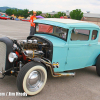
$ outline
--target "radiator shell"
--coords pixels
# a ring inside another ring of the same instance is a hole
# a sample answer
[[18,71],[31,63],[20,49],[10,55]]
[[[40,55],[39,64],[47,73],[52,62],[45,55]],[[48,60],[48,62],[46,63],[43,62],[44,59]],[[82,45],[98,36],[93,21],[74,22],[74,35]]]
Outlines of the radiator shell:
[[13,41],[7,37],[2,37],[4,38],[0,38],[0,71],[3,71],[1,70],[5,71],[13,67],[13,64],[9,62],[8,57],[9,53],[13,51]]

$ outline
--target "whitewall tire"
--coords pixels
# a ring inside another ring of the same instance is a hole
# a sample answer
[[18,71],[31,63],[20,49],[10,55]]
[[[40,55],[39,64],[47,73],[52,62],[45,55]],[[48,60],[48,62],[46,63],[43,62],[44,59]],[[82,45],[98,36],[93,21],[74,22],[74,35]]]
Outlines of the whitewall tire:
[[17,79],[17,85],[18,89],[20,92],[24,92],[28,94],[29,95],[36,95],[37,94],[42,90],[46,83],[47,79],[47,72],[45,66],[43,64],[36,62],[30,62],[25,65],[23,67],[19,73]]

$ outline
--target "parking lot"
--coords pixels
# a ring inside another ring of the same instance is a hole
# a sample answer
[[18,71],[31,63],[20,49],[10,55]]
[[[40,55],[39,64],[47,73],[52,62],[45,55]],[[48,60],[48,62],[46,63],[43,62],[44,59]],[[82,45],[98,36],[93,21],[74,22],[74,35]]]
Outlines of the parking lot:
[[[26,100],[26,99],[30,100],[34,99],[32,100],[100,100],[100,77],[98,77],[96,73],[96,69],[95,66],[90,66],[90,67],[82,69],[76,70],[73,71],[76,72],[76,76],[74,77],[63,77],[55,78],[48,74],[48,79],[46,84],[43,90],[38,94],[34,96],[27,97],[17,96],[3,96],[5,97],[0,96],[0,100],[24,100],[22,99]],[[8,36],[9,38],[16,39],[26,39],[29,34],[30,30],[30,23],[28,22],[19,21],[9,20],[0,20],[0,37],[3,37]],[[0,80],[0,93],[5,93],[9,92],[14,93],[18,92],[16,84],[16,77],[12,76],[6,76],[5,78]]]

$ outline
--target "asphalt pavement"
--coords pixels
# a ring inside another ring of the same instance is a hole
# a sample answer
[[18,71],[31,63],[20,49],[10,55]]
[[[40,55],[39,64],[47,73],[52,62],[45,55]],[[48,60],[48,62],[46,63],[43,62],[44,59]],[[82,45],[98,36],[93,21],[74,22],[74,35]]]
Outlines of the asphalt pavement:
[[[0,94],[1,95],[1,93],[5,93],[6,95],[4,96],[0,96],[0,97],[0,100],[100,100],[100,78],[96,73],[96,68],[95,66],[91,66],[89,67],[77,70],[72,71],[77,73],[76,74],[75,77],[63,77],[55,78],[48,74],[48,77],[47,82],[43,90],[38,94],[34,96],[24,97],[26,96],[8,96],[9,93],[15,94],[14,93],[18,92],[16,84],[16,77],[12,76],[7,76],[3,79],[0,79]],[[0,20],[0,37],[8,36],[9,38],[20,39],[26,39],[29,34],[30,30],[30,23],[28,22],[19,21],[11,20]]]

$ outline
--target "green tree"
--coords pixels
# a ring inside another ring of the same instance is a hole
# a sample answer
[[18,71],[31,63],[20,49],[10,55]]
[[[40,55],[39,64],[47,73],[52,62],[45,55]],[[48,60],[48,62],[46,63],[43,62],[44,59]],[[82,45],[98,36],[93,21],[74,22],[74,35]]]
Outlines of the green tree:
[[8,9],[4,12],[6,12],[6,15],[7,13],[10,17],[13,13],[13,9]]
[[16,14],[17,17],[22,16],[23,16],[23,12],[22,14],[23,10],[18,9],[17,12],[17,16]]
[[29,10],[28,9],[24,9],[22,12],[23,17],[27,18],[29,15],[28,11],[29,13]]
[[33,10],[29,12],[29,15],[33,15]]
[[[6,12],[10,17],[13,13],[16,17],[17,17],[21,16],[26,18],[30,15],[33,15],[33,11],[34,10],[30,11],[27,9],[22,10],[18,9],[7,9]],[[37,15],[41,15],[43,13],[40,11],[36,11],[37,13]]]
[[50,14],[46,13],[46,15],[42,17],[48,18],[52,18],[54,17]]
[[83,16],[83,11],[82,13],[81,9],[75,9],[77,10],[73,10],[70,12],[70,16],[72,19],[81,20]]
[[54,14],[54,18],[60,18],[62,16],[66,16],[66,13],[62,12],[58,12],[57,14]]
[[19,9],[12,9],[12,14],[13,14],[18,17],[18,12],[17,14],[18,10]]
[[37,16],[42,14],[42,11],[36,11],[36,14]]

